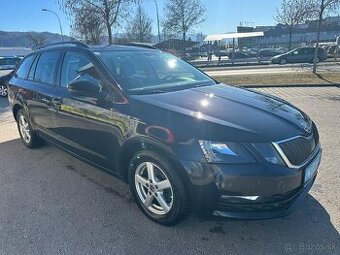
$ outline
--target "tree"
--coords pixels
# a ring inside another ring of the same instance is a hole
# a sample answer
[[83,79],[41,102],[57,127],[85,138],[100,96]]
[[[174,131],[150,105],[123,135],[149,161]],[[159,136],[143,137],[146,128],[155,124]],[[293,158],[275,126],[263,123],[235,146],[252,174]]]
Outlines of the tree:
[[206,9],[202,4],[200,0],[167,0],[164,10],[165,14],[165,18],[163,24],[164,30],[171,34],[170,30],[171,31],[176,34],[181,34],[183,40],[185,42],[187,33],[195,27],[205,21],[206,17]]
[[72,31],[75,35],[77,37],[85,41],[85,43],[92,45],[96,45],[100,44],[103,36],[104,31],[104,27],[101,21],[100,15],[94,10],[93,6],[86,4],[80,8],[73,18]]
[[32,32],[28,34],[27,37],[31,44],[32,48],[37,48],[43,46],[46,42],[47,41],[46,36],[42,33]]
[[132,40],[140,42],[150,42],[152,37],[152,21],[151,19],[146,13],[142,7],[140,3],[138,5],[135,16],[130,23],[127,28],[127,35],[130,40]]
[[287,26],[289,31],[289,50],[291,49],[292,43],[292,37],[294,29],[295,26],[302,23],[309,18],[310,18],[313,12],[312,11],[313,6],[312,1],[314,0],[282,0],[280,9],[277,12],[277,14],[275,18],[278,23],[281,23]]
[[57,0],[60,6],[67,14],[75,16],[85,5],[93,7],[93,11],[100,17],[107,30],[109,41],[110,46],[113,42],[112,31],[112,27],[118,24],[119,19],[126,8],[127,8],[128,4],[133,2],[133,0]]
[[340,5],[340,0],[315,0],[313,1],[314,11],[315,16],[316,14],[317,20],[317,32],[316,45],[313,62],[313,73],[316,74],[317,72],[318,52],[320,38],[320,34],[322,23],[326,15],[330,13],[335,12],[339,9]]

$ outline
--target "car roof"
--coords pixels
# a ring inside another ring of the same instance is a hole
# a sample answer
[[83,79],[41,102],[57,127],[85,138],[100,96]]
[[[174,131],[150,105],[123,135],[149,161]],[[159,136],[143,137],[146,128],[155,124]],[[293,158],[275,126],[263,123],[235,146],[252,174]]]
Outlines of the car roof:
[[151,47],[140,45],[135,46],[131,45],[113,45],[101,46],[103,45],[95,46],[88,46],[85,44],[78,42],[62,42],[60,43],[50,44],[40,47],[29,54],[25,55],[27,56],[43,52],[52,50],[69,49],[80,49],[87,50],[92,52],[101,51],[151,51],[158,50],[160,49],[155,49]]

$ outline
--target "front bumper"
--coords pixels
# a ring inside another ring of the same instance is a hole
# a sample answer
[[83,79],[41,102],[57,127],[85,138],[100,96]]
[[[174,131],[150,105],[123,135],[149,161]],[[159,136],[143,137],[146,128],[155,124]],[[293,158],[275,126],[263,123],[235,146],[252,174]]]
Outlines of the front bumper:
[[[194,207],[197,214],[206,216],[210,215],[243,219],[260,219],[282,217],[291,213],[305,198],[312,186],[316,178],[319,161],[313,175],[309,180],[305,182],[305,172],[309,165],[316,160],[321,158],[321,148],[304,166],[298,169],[294,169],[268,164],[257,163],[257,164],[238,165],[218,164],[209,164],[191,163],[185,162],[184,166],[191,176],[191,180],[193,188],[192,195]],[[198,171],[202,175],[197,175]],[[191,169],[187,169],[190,165]]]
[[304,187],[291,196],[289,196],[282,200],[275,201],[263,203],[257,203],[237,205],[219,204],[215,211],[213,213],[214,216],[242,219],[267,219],[272,218],[283,217],[288,215],[296,209],[304,200],[312,186],[316,178],[316,174],[309,182],[304,185]]

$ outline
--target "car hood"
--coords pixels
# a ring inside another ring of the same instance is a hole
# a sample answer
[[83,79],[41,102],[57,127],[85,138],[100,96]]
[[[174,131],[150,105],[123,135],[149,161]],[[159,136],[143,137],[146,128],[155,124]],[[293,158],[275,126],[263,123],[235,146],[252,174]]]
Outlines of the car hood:
[[132,96],[135,111],[139,117],[149,123],[161,125],[181,133],[189,133],[199,139],[207,139],[235,141],[259,142],[278,141],[300,135],[309,135],[305,129],[310,129],[312,124],[308,116],[284,100],[271,96],[265,94],[221,84],[208,86],[172,92],[147,95],[136,95]]

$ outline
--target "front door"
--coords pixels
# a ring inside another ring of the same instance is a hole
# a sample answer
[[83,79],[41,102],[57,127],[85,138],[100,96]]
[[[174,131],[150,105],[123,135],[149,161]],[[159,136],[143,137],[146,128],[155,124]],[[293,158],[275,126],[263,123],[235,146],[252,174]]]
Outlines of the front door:
[[[65,54],[61,68],[60,83],[58,90],[57,97],[53,99],[59,104],[56,107],[57,113],[53,133],[56,138],[63,143],[63,147],[90,161],[109,170],[115,170],[113,161],[116,149],[119,143],[118,138],[120,135],[118,130],[111,123],[112,117],[114,112],[112,111],[113,101],[107,93],[107,85],[103,80],[100,72],[87,53],[85,52],[69,50]],[[69,91],[68,85],[75,81],[90,81],[100,87],[100,96],[82,96],[73,94]]]

